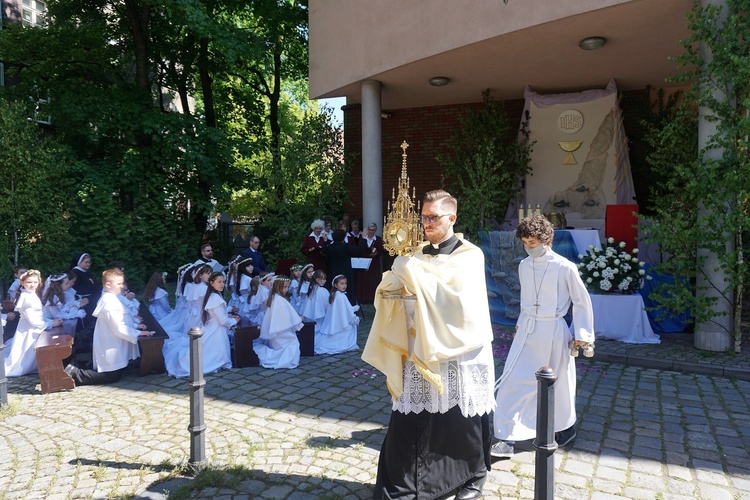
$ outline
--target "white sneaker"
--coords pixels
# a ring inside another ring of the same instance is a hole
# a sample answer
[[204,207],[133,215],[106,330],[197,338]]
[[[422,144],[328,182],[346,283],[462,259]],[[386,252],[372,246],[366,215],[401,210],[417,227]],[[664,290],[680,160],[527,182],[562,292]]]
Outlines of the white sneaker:
[[495,458],[509,458],[513,456],[514,452],[514,446],[504,441],[499,441],[490,447],[490,455]]

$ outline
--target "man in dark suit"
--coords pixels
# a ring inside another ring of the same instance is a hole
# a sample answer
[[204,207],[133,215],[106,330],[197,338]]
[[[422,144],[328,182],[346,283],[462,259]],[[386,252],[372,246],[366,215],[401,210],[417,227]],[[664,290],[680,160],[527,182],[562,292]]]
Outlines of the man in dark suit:
[[242,258],[252,258],[253,262],[253,267],[252,276],[257,276],[262,271],[268,271],[268,269],[262,254],[258,249],[260,244],[259,238],[252,234],[249,239],[249,248],[241,253]]

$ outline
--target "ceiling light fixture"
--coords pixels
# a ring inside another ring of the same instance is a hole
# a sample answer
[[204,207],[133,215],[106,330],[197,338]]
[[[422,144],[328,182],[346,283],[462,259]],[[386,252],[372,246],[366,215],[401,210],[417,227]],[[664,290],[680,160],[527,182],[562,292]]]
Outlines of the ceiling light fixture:
[[589,37],[582,39],[579,43],[579,47],[584,50],[595,50],[599,49],[605,45],[606,41],[605,37],[596,36]]
[[446,77],[438,76],[439,77],[434,77],[429,80],[429,85],[439,87],[447,85],[450,81],[450,79]]

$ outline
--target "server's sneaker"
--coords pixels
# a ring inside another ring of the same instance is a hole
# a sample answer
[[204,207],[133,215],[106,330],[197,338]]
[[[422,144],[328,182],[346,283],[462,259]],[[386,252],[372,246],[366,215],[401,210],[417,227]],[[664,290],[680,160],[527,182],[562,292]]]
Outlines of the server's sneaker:
[[509,458],[513,456],[514,452],[514,446],[505,441],[499,441],[490,447],[490,455],[495,458]]
[[555,433],[555,440],[560,448],[561,447],[565,446],[575,439],[577,435],[575,428],[572,426],[564,430]]

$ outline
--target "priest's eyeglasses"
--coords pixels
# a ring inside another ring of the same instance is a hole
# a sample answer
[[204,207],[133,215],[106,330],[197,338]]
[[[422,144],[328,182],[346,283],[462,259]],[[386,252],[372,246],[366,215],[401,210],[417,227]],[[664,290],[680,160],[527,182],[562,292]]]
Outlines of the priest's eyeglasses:
[[431,224],[437,223],[442,217],[449,216],[453,214],[431,214],[429,215],[421,215],[421,220],[422,224],[430,223]]

